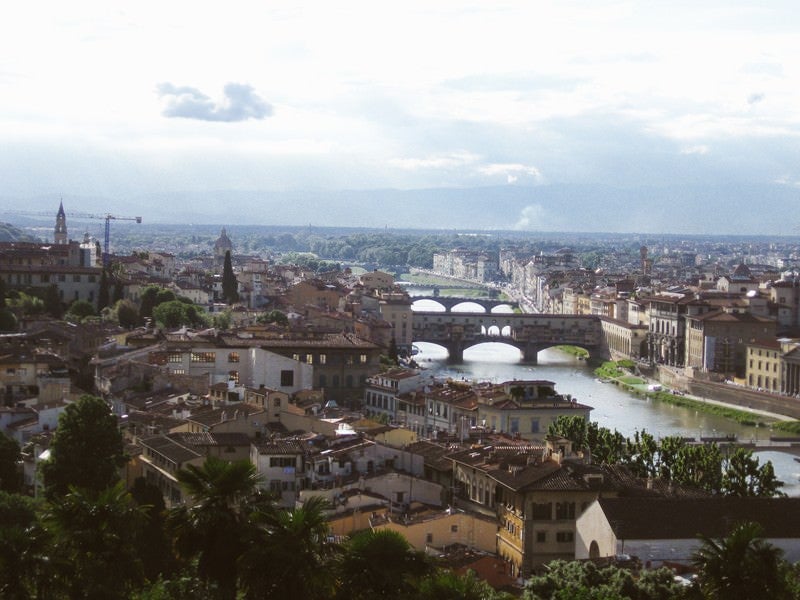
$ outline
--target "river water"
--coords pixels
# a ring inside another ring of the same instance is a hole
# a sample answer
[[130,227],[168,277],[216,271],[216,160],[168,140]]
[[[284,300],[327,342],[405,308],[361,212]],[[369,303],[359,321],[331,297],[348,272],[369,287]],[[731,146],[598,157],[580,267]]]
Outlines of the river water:
[[[557,392],[564,394],[571,394],[577,401],[592,407],[591,420],[604,427],[617,431],[630,438],[635,431],[644,429],[657,437],[676,435],[693,437],[735,434],[742,440],[763,440],[771,436],[769,427],[747,427],[725,418],[642,398],[624,391],[612,384],[599,382],[586,362],[555,349],[548,349],[539,353],[537,366],[521,364],[521,353],[516,347],[499,343],[485,343],[465,350],[463,364],[447,364],[447,350],[438,345],[419,342],[414,344],[421,351],[415,357],[418,363],[435,377],[500,382],[517,379],[542,379],[555,382]],[[771,460],[777,475],[784,483],[783,491],[792,496],[800,497],[800,465],[791,454],[773,451],[761,451],[756,454],[762,462]],[[413,307],[417,310],[431,310],[432,305],[424,301],[417,301]]]

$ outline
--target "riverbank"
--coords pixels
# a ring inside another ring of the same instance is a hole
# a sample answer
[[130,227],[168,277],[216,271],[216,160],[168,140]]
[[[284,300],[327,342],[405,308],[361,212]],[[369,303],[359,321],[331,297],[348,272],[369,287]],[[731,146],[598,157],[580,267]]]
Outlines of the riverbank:
[[601,381],[615,384],[632,393],[652,400],[695,410],[729,419],[741,425],[760,427],[767,427],[788,433],[800,434],[800,422],[791,416],[767,410],[749,407],[745,410],[741,405],[703,396],[699,396],[676,390],[665,389],[659,382],[634,375],[628,370],[632,365],[631,361],[606,361],[594,371]]

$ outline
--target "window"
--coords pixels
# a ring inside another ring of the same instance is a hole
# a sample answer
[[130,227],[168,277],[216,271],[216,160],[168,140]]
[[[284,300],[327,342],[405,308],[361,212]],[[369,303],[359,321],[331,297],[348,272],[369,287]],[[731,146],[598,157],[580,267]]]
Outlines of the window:
[[96,276],[92,274],[88,275],[88,281],[91,283],[95,283],[96,281]]
[[458,525],[451,525],[451,529],[450,527],[451,533],[457,533],[458,531]]
[[539,433],[540,431],[540,424],[539,419],[531,419],[531,433]]
[[175,375],[185,375],[186,373],[185,369],[179,368],[173,368],[175,369],[171,369],[171,373]]
[[574,542],[574,533],[571,531],[561,531],[556,533],[556,541],[561,543],[568,542]]
[[426,544],[432,544],[433,542],[433,534],[431,533],[426,533]]
[[73,277],[73,282],[80,282],[81,280],[81,276],[78,274],[74,274]]
[[229,371],[229,381],[233,381],[237,386],[239,383],[239,372],[235,370],[231,370],[233,371]]
[[216,356],[214,352],[192,352],[190,359],[192,363],[214,363],[216,359]]
[[531,518],[534,520],[550,520],[552,511],[552,503],[540,503],[542,504],[533,503],[531,507]]
[[547,532],[545,531],[537,531],[536,534],[536,542],[539,543],[546,543],[547,537]]
[[168,363],[181,363],[183,359],[183,357],[182,353],[169,353],[167,359]]
[[327,359],[326,354],[320,354],[319,357],[319,362],[321,365],[325,365]]
[[236,363],[240,362],[240,357],[238,352],[230,352],[228,355],[228,362],[231,363]]
[[313,355],[309,353],[309,354],[306,355],[306,363],[312,365],[314,361],[313,360]]
[[565,502],[556,503],[556,519],[560,520],[575,519],[575,503]]
[[510,433],[515,434],[519,432],[519,418],[510,418]]
[[366,364],[367,362],[367,355],[365,354],[361,354],[359,358],[361,364]]
[[291,370],[281,370],[281,386],[285,387],[289,387],[294,385],[294,372]]
[[290,457],[272,456],[270,459],[270,468],[278,468],[291,467],[295,466],[294,458]]

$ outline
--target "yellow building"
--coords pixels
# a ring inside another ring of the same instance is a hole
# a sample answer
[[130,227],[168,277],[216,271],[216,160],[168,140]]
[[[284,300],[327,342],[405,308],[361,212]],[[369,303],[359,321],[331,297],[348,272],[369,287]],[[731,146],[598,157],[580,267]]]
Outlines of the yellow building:
[[451,455],[457,497],[456,506],[486,514],[494,513],[499,524],[495,553],[507,562],[511,576],[526,576],[542,565],[557,559],[570,560],[574,554],[575,526],[576,519],[590,503],[601,495],[616,495],[619,488],[605,468],[585,464],[576,458],[564,460],[572,455],[570,442],[563,438],[549,438],[545,447],[492,445],[467,450]]
[[458,510],[433,508],[416,503],[411,503],[408,513],[393,515],[390,511],[371,520],[371,525],[374,530],[390,530],[399,533],[417,550],[424,551],[432,548],[442,552],[447,546],[458,544],[489,553],[495,553],[496,549],[497,521],[490,517]]
[[764,339],[753,342],[747,345],[746,350],[747,354],[746,365],[746,383],[750,387],[778,394],[781,390],[782,362],[783,353],[781,347],[781,342],[775,339]]

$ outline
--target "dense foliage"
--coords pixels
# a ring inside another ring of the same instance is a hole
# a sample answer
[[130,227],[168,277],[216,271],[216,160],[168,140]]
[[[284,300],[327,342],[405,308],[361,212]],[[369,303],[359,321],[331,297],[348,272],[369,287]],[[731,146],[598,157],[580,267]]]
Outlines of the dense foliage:
[[99,492],[115,484],[120,478],[119,470],[126,462],[122,437],[117,427],[117,421],[104,400],[94,396],[84,395],[78,401],[67,406],[59,419],[59,423],[49,447],[50,457],[40,465],[46,493],[51,498],[67,494],[72,487],[90,491]]
[[628,467],[635,476],[646,478],[660,478],[677,484],[695,487],[713,494],[743,497],[771,497],[783,495],[779,488],[784,484],[777,479],[771,461],[762,465],[752,451],[739,448],[725,453],[716,443],[704,444],[691,444],[679,436],[666,437],[659,440],[644,430],[635,432],[633,438],[626,438],[618,432],[600,426],[595,422],[587,422],[583,417],[561,416],[549,427],[549,434],[562,436],[572,441],[576,449],[589,450],[594,462],[601,464],[622,464]]

